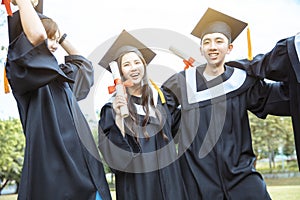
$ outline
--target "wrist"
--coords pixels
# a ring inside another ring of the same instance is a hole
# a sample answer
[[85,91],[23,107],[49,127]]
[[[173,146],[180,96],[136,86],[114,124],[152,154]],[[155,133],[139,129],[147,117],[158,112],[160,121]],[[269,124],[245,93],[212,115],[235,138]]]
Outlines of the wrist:
[[65,32],[60,38],[58,43],[60,44],[64,41],[67,36],[67,34]]

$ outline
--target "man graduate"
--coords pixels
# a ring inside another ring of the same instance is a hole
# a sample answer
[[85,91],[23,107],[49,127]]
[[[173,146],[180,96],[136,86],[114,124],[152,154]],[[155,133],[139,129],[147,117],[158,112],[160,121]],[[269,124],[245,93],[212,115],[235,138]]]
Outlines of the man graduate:
[[204,65],[189,68],[172,76],[162,85],[171,112],[181,105],[181,130],[179,143],[180,163],[185,184],[191,199],[217,200],[232,199],[270,199],[263,177],[254,168],[255,157],[252,147],[252,142],[249,123],[248,110],[261,118],[265,118],[268,114],[279,115],[290,115],[288,91],[288,86],[281,82],[267,83],[259,78],[248,75],[246,71],[225,64],[225,56],[231,52],[233,47],[232,43],[248,24],[217,11],[209,8],[200,20],[192,32],[193,35],[201,39],[200,51],[207,61]]

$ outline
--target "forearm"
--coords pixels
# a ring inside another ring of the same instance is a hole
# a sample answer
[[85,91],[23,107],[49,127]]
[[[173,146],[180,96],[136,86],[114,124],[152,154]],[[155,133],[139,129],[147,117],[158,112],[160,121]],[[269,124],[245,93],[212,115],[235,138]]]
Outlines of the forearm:
[[64,50],[69,54],[67,55],[81,55],[80,53],[74,46],[66,37],[60,44]]
[[36,45],[43,41],[47,38],[47,35],[42,23],[35,10],[30,0],[16,0],[16,2],[19,8],[20,15],[22,27],[26,36],[30,42],[31,44]]

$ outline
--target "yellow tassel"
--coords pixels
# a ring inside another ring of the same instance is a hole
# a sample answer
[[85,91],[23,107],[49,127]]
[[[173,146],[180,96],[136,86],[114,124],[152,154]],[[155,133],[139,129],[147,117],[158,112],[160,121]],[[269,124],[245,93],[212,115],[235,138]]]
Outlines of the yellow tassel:
[[252,46],[250,34],[250,29],[248,26],[247,31],[247,35],[248,49],[248,60],[251,60],[249,61],[253,60],[252,50]]
[[154,88],[156,89],[160,97],[161,101],[163,104],[167,102],[166,101],[164,96],[162,92],[159,87],[158,87],[156,83],[155,83],[150,79],[149,79]]
[[4,88],[5,94],[10,93],[9,84],[6,74],[6,71],[4,67]]

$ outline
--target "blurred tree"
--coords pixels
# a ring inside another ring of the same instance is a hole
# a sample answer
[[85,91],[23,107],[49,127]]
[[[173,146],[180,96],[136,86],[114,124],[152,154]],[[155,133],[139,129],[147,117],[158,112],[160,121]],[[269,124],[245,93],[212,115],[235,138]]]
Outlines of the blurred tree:
[[23,160],[25,144],[25,139],[20,121],[19,119],[14,119],[10,118],[9,120],[0,120],[0,179],[1,183],[0,188],[0,195],[2,190],[10,181],[14,181],[18,184],[19,183],[22,169]]
[[269,115],[266,119],[260,119],[255,116],[251,113],[249,114],[250,122],[250,126],[252,133],[253,141],[253,145],[254,151],[258,159],[265,158],[269,158],[269,167],[272,172],[272,168],[275,168],[275,156],[278,152],[280,148],[283,149],[283,153],[286,155],[291,155],[294,151],[295,148],[294,143],[293,132],[291,123],[291,119],[288,117],[282,117]]
[[293,131],[291,118],[287,117],[282,117],[283,123],[284,129],[285,127],[285,132],[283,136],[283,142],[284,140],[283,147],[283,154],[287,156],[289,156],[294,155],[295,151],[295,147]]

